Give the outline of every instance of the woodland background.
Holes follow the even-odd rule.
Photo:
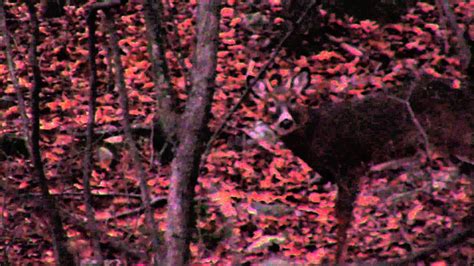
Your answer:
[[[168,101],[161,88],[166,88],[173,102],[169,106],[179,114],[183,112],[193,86],[191,76],[196,49],[196,33],[199,1],[167,1],[162,2],[159,18],[162,37],[159,49],[163,54],[162,76],[155,74],[157,60],[150,60],[146,22],[147,6],[140,1],[116,2],[113,9],[98,12],[96,19],[97,76],[93,78],[90,57],[90,33],[87,17],[95,1],[71,1],[62,9],[46,8],[48,1],[38,2],[37,69],[31,61],[32,21],[30,1],[3,1],[6,28],[9,32],[15,82],[8,64],[7,38],[3,26],[0,59],[0,258],[2,264],[54,263],[51,207],[55,208],[62,221],[67,249],[76,263],[93,265],[99,250],[107,265],[146,264],[162,256],[165,237],[173,141],[167,131],[178,127],[176,117],[161,113],[157,100]],[[359,4],[325,1],[308,9],[312,1],[250,1],[227,0],[220,7],[216,76],[207,136],[219,129],[223,121],[246,92],[246,76],[257,76],[262,72],[268,78],[278,75],[285,77],[306,66],[312,71],[312,86],[323,102],[358,98],[377,90],[396,90],[405,85],[414,72],[441,79],[454,89],[473,86],[469,79],[473,72],[470,56],[474,34],[472,1],[450,1],[447,10],[437,8],[449,1],[425,2],[363,1]],[[334,255],[335,236],[334,201],[337,190],[333,184],[319,185],[313,171],[281,145],[261,145],[248,136],[255,123],[262,119],[263,104],[248,96],[227,122],[221,133],[212,139],[200,164],[194,202],[196,228],[189,232],[191,264],[246,265],[288,265],[329,263]],[[432,265],[467,265],[473,263],[473,238],[458,231],[472,227],[473,180],[469,170],[462,169],[451,159],[435,154],[432,164],[421,162],[409,171],[403,169],[372,171],[363,178],[350,232],[349,253],[352,261],[406,263],[426,262]],[[39,149],[44,168],[44,179],[38,178],[37,165],[28,152],[28,142],[24,136],[34,125],[25,128],[18,92],[24,96],[24,108],[32,122],[37,102]],[[119,100],[122,87],[127,90],[131,125],[130,134],[137,143],[130,145],[123,123],[124,109]],[[87,131],[91,86],[95,81],[98,88],[94,135]],[[123,87],[112,66],[117,54],[123,66]],[[43,86],[36,99],[34,89],[38,83]],[[150,213],[157,227],[150,231]],[[136,161],[141,161],[142,170],[137,170]],[[157,81],[165,85],[157,90]],[[305,19],[296,22],[305,13]]]

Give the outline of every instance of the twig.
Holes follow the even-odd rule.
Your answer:
[[[114,249],[119,250],[125,253],[128,257],[132,257],[138,259],[142,259],[147,256],[145,253],[132,247],[132,246],[124,242],[120,239],[111,237],[105,234],[97,229],[88,228],[86,223],[81,219],[76,217],[70,213],[66,212],[61,213],[66,216],[69,221],[76,226],[81,228],[84,233],[88,233],[92,230],[97,230],[96,233],[100,234],[103,241],[109,246]]]
[[[412,121],[421,135],[423,139],[424,146],[428,161],[430,162],[431,160],[430,144],[429,141],[428,136],[425,130],[417,118],[409,102],[409,101],[399,98],[395,96],[388,96],[388,98],[396,101],[405,105],[406,108],[410,115]]]
[[[124,218],[138,214],[142,214],[145,209],[143,206],[138,208],[127,211],[122,212],[118,214],[107,219],[109,221],[111,220]],[[165,196],[159,196],[161,197],[156,197],[152,200],[151,201],[150,205],[151,207],[155,207],[160,204],[166,203],[167,201],[167,197]]]
[[[379,172],[387,170],[392,170],[399,169],[406,166],[411,166],[418,162],[418,159],[412,156],[413,157],[407,157],[388,161],[384,162],[371,166],[369,171],[372,172]]]
[[[398,260],[393,260],[383,265],[388,265],[392,266],[399,265],[406,265],[410,263],[410,262],[414,262],[430,255],[434,253],[438,253],[440,249],[448,248],[454,245],[462,242],[466,240],[471,237],[474,232],[474,227],[470,226],[472,227],[455,233],[448,238],[439,238],[443,240],[438,240],[435,244],[426,248],[420,249],[416,252],[414,252],[406,257]]]
[[[116,193],[91,193],[91,196],[96,197],[125,197],[137,199],[141,199],[141,196],[138,194],[117,193]],[[68,197],[79,197],[83,196],[83,193],[77,192],[65,192],[61,193],[57,193],[51,194],[51,196],[63,198]],[[19,197],[37,197],[41,195],[38,193],[29,193],[27,194],[21,194],[17,196]]]

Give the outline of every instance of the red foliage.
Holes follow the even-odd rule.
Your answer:
[[[231,137],[219,139],[207,159],[198,185],[197,234],[191,248],[194,263],[227,264],[233,261],[252,264],[271,258],[298,263],[323,263],[334,256],[335,235],[334,208],[335,186],[321,188],[314,184],[312,170],[280,146],[262,147],[248,142],[242,129],[252,127],[255,121],[262,119],[261,106],[248,102],[229,123],[225,133]],[[323,31],[320,36],[311,36],[320,47],[307,47],[308,42],[301,40],[301,49],[309,53],[287,49],[280,53],[267,77],[277,74],[284,76],[308,66],[313,74],[314,93],[335,101],[361,96],[368,91],[382,89],[393,90],[400,86],[412,71],[422,71],[433,76],[451,80],[453,89],[462,86],[463,74],[459,69],[459,62],[445,38],[451,34],[439,25],[435,7],[427,3],[419,3],[417,7],[404,16],[399,23],[381,26],[371,20],[357,21],[349,17],[339,18],[321,9]],[[88,4],[82,7],[66,7],[66,16],[41,21],[40,62],[45,88],[42,94],[42,114],[41,121],[43,158],[52,193],[60,198],[72,250],[82,259],[92,255],[86,232],[66,215],[85,217],[81,195],[83,144],[75,134],[84,131],[87,117],[88,76],[85,13]],[[440,160],[440,170],[429,169],[429,177],[420,171],[386,175],[371,173],[371,179],[362,185],[351,233],[350,253],[354,260],[397,258],[432,243],[437,236],[446,235],[459,225],[469,210],[472,180],[456,172],[449,162]],[[217,85],[212,111],[214,118],[209,124],[212,131],[240,97],[247,75],[255,75],[269,55],[269,44],[280,38],[278,32],[263,31],[251,23],[248,2],[228,0],[222,11]],[[148,247],[143,216],[138,213],[117,220],[115,215],[139,208],[138,187],[127,150],[122,147],[120,138],[112,139],[98,145],[97,161],[91,182],[94,194],[98,194],[96,204],[96,218],[101,222],[100,229],[108,236],[117,238],[145,252]],[[2,187],[12,192],[0,194],[1,232],[0,250],[6,250],[10,261],[35,264],[52,262],[53,257],[47,225],[37,219],[36,204],[31,198],[39,189],[27,171],[27,161],[19,158],[11,161],[1,161],[0,168]],[[142,6],[130,0],[117,19],[122,54],[134,125],[150,125],[155,109],[153,86],[148,55]],[[177,29],[169,32],[166,56],[178,98],[183,101],[187,98],[186,79],[177,73],[189,74],[194,43],[194,13],[197,1],[171,1],[165,15],[166,22]],[[96,131],[115,131],[120,119],[116,90],[107,86],[113,82],[108,69],[107,38],[99,26],[98,37],[99,47],[98,67],[100,80]],[[29,68],[26,64],[29,31],[26,7],[16,2],[7,4],[7,9],[15,21],[10,29],[16,41],[14,60],[20,84],[27,96]],[[434,265],[460,264],[472,255],[472,247],[465,243],[461,248],[435,254],[426,260]],[[154,165],[148,164],[149,184],[154,197],[167,195],[169,168],[163,167],[156,171]],[[15,105],[0,110],[0,134],[10,133],[19,134],[20,115]],[[285,23],[285,18],[276,16],[280,1],[270,1],[273,9],[260,12],[264,29],[272,29]],[[0,64],[0,95],[15,97],[5,65]],[[473,6],[462,2],[455,7],[460,25],[465,29]],[[155,215],[161,232],[165,229],[166,207],[157,204]],[[110,250],[109,257],[127,261],[127,255]],[[99,148],[106,148],[117,164],[100,155]],[[141,146],[145,158],[149,158],[151,151],[145,139]],[[1,52],[0,60],[5,63],[5,55]],[[340,36],[331,36],[336,32],[345,32]]]

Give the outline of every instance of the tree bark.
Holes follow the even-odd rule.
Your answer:
[[[133,162],[133,166],[139,180],[142,201],[145,211],[146,226],[147,226],[151,236],[151,239],[155,266],[158,262],[159,243],[156,223],[155,221],[153,209],[151,206],[151,198],[146,179],[146,173],[143,166],[143,162],[136,143],[133,138],[132,130],[130,121],[131,119],[129,112],[129,102],[125,82],[124,71],[121,60],[120,50],[118,45],[119,41],[116,31],[116,29],[112,12],[109,10],[105,12],[106,14],[106,24],[110,38],[110,44],[112,53],[113,65],[115,68],[115,83],[119,91],[120,105],[122,112],[122,125],[125,137],[125,141],[129,149]]]
[[[13,60],[13,52],[11,48],[11,44],[12,42],[10,34],[7,27],[6,20],[6,15],[3,0],[0,0],[0,29],[3,34],[4,38],[5,50],[7,62],[8,67],[11,80],[15,90],[22,122],[22,132],[25,138],[27,143],[30,143],[29,128],[29,119],[27,113],[25,101],[22,93],[22,89],[16,76],[16,71]],[[31,145],[28,145],[29,151],[30,156],[31,154]]]
[[[211,103],[215,85],[216,65],[216,56],[218,45],[218,39],[220,0],[204,0],[199,2],[197,17],[197,41],[192,70],[192,90],[187,102],[185,111],[182,117],[178,133],[179,144],[175,158],[172,163],[172,170],[168,200],[167,230],[165,236],[167,243],[167,253],[166,264],[176,266],[185,265],[189,262],[190,256],[189,244],[191,237],[191,233],[194,222],[193,207],[194,191],[198,176],[200,159],[204,148],[204,144],[209,137],[207,130],[207,123],[209,119]]]
[[[52,238],[55,257],[57,265],[74,265],[74,258],[67,248],[67,237],[61,219],[58,208],[54,199],[50,194],[49,191],[46,177],[44,173],[43,164],[41,157],[39,142],[40,138],[40,110],[39,106],[40,98],[40,94],[42,87],[41,74],[37,58],[37,46],[39,34],[39,23],[36,14],[36,9],[32,1],[26,1],[30,15],[30,21],[32,30],[31,41],[29,52],[29,59],[33,77],[31,96],[31,107],[32,111],[31,126],[31,134],[30,141],[33,165],[33,172],[38,180],[41,191],[44,211],[49,223]]]
[[[144,10],[147,33],[149,55],[152,63],[152,75],[157,96],[157,110],[156,121],[163,131],[168,142],[173,143],[176,137],[177,114],[172,110],[176,103],[176,97],[170,81],[169,72],[165,57],[165,49],[164,42],[165,34],[163,31],[162,22],[163,6],[161,0],[144,0]]]
[[[444,14],[454,35],[455,35],[457,40],[456,45],[458,49],[458,54],[460,59],[460,63],[461,67],[464,71],[468,69],[471,62],[471,57],[472,57],[470,49],[456,21],[456,17],[449,4],[449,1],[445,0],[436,0],[437,8],[441,11],[440,14]],[[444,19],[441,16],[440,19]]]
[[[96,20],[96,10],[90,10],[87,17],[87,23],[89,31],[88,45],[89,51],[89,67],[90,71],[89,75],[89,88],[90,86],[88,109],[88,117],[86,133],[86,146],[84,158],[83,179],[84,193],[83,193],[87,219],[87,225],[90,230],[89,234],[90,236],[95,258],[96,258],[98,264],[103,264],[103,258],[100,246],[100,242],[92,199],[90,184],[90,178],[92,174],[93,166],[93,151],[94,133],[96,108],[97,88],[97,68],[95,58],[97,54],[95,33],[96,28],[95,24]]]

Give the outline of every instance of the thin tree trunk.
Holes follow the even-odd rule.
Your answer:
[[[157,121],[166,135],[168,142],[172,142],[176,135],[177,114],[173,112],[173,108],[176,103],[176,96],[170,82],[169,72],[165,57],[164,40],[165,37],[162,26],[162,22],[163,6],[160,0],[144,0],[144,10],[147,33],[148,45],[148,49],[152,66],[153,79],[156,93],[157,95],[157,115],[159,121]]]
[[[106,25],[109,32],[113,63],[115,70],[115,83],[118,89],[123,118],[122,119],[122,126],[124,131],[125,139],[133,161],[133,165],[139,180],[142,202],[145,209],[145,214],[146,224],[150,233],[152,245],[155,266],[158,262],[159,258],[159,243],[156,223],[154,217],[153,209],[151,205],[151,200],[146,178],[146,172],[144,171],[143,164],[139,151],[133,137],[131,125],[131,120],[129,112],[129,105],[124,76],[124,70],[122,65],[121,58],[113,15],[109,10],[106,14]]]
[[[220,1],[216,0],[199,0],[197,18],[197,41],[192,71],[192,89],[188,99],[178,132],[179,144],[175,158],[172,163],[172,170],[168,200],[167,230],[165,236],[167,243],[167,253],[166,264],[172,266],[186,265],[190,258],[189,246],[194,219],[193,208],[194,191],[198,176],[200,159],[204,148],[204,144],[209,137],[207,130],[207,123],[209,119],[211,103],[214,90],[214,83],[216,72],[216,56],[218,45],[218,40]]]
[[[86,209],[87,225],[90,230],[89,233],[96,260],[98,264],[102,264],[103,260],[97,226],[92,200],[90,184],[90,179],[93,167],[93,145],[95,121],[97,90],[97,67],[95,62],[95,58],[97,54],[97,50],[95,46],[96,14],[96,10],[90,10],[87,19],[87,23],[89,31],[88,47],[89,49],[89,67],[90,71],[89,82],[90,87],[88,109],[88,117],[86,133],[86,148],[84,158],[83,185],[84,187],[84,202]]]
[[[460,30],[456,21],[456,17],[449,5],[449,1],[445,0],[436,0],[437,8],[441,11],[440,14],[442,14],[446,17],[450,27],[456,37],[457,41],[456,45],[458,49],[458,53],[460,60],[461,67],[463,70],[467,70],[471,62],[471,57],[472,57],[470,49]],[[441,16],[440,19],[444,19]]]
[[[13,60],[13,53],[11,47],[12,41],[6,23],[6,17],[3,0],[0,0],[0,29],[2,32],[4,37],[5,51],[6,55],[7,63],[9,70],[10,77],[16,93],[20,113],[22,120],[22,132],[29,145],[28,146],[30,157],[32,153],[30,143],[29,128],[29,119],[27,113],[25,101],[22,93],[22,89],[16,76],[16,71]]]
[[[31,126],[31,146],[33,166],[34,166],[33,172],[38,180],[41,191],[44,211],[49,223],[52,238],[55,257],[57,265],[74,265],[74,258],[67,248],[67,239],[56,202],[49,192],[46,176],[45,177],[41,156],[39,143],[40,137],[40,110],[39,106],[40,98],[40,92],[42,88],[41,74],[37,59],[37,47],[39,32],[39,24],[36,14],[36,10],[33,1],[26,1],[30,15],[30,20],[32,33],[31,38],[31,43],[29,51],[29,59],[32,70],[33,78],[31,96],[31,107],[32,111]]]

